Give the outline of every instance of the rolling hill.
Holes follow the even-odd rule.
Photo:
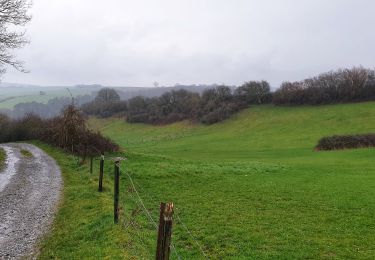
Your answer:
[[[104,239],[101,223],[104,217],[107,222],[111,215],[111,205],[99,205],[105,199],[110,202],[112,194],[112,179],[106,180],[105,191],[99,200],[88,199],[99,196],[95,193],[96,176],[76,175],[74,183],[69,176],[65,187],[68,198],[75,198],[75,205],[84,200],[85,211],[74,212],[71,218],[68,207],[64,207],[64,218],[56,226],[56,231],[45,244],[45,257],[73,257],[72,252],[77,256],[106,257],[113,250],[123,250],[130,256],[153,258],[155,253],[156,231],[141,206],[127,174],[133,179],[142,200],[153,219],[157,221],[159,201],[174,201],[176,208],[175,224],[173,231],[173,257],[179,256],[188,259],[224,259],[327,258],[331,259],[370,258],[375,254],[373,230],[375,226],[375,149],[363,149],[328,152],[315,152],[314,147],[320,138],[327,135],[375,132],[375,102],[362,103],[320,106],[276,107],[267,105],[251,107],[228,120],[218,124],[207,126],[185,122],[162,126],[130,124],[119,118],[89,120],[91,127],[100,131],[120,144],[123,150],[119,155],[129,158],[122,164],[121,201],[123,209],[122,218],[124,222],[113,234],[124,234],[118,248],[95,247],[96,239]],[[88,209],[97,209],[100,214],[94,214]],[[83,243],[73,243],[78,236]],[[112,177],[111,164],[107,169]],[[74,185],[80,189],[72,189]]]

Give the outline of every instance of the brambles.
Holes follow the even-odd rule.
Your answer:
[[[344,135],[340,136],[336,135],[334,136],[324,137],[320,139],[318,145],[316,146],[316,150],[338,150],[343,149],[362,148],[375,147],[375,134],[363,134],[361,135]]]
[[[99,133],[93,132],[86,127],[86,121],[81,112],[75,107],[70,105],[63,111],[62,115],[51,119],[44,120],[37,116],[30,114],[24,118],[19,120],[12,120],[4,116],[0,116],[0,125],[1,129],[0,138],[0,142],[22,141],[36,139],[45,142],[69,152],[83,157],[83,161],[88,156],[98,155],[105,152],[112,152],[118,150],[118,146],[108,139],[104,137]]]

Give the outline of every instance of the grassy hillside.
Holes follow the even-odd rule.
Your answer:
[[[102,226],[110,223],[112,187],[112,168],[107,168],[106,191],[101,195],[97,196],[95,184],[97,176],[81,175],[74,177],[83,184],[73,190],[71,182],[66,182],[66,198],[62,209],[69,212],[68,204],[75,198],[77,206],[83,199],[86,205],[76,208],[77,214],[59,213],[58,221],[66,221],[57,230],[69,227],[73,235],[54,233],[55,242],[46,244],[43,252],[54,252],[53,257],[62,258],[71,251],[81,255],[90,251],[77,241],[81,239],[102,243],[101,232],[114,235],[123,256],[136,255],[145,258],[154,258],[156,231],[144,211],[127,175],[132,176],[137,190],[154,220],[158,219],[158,201],[173,201],[177,208],[173,237],[177,254],[186,259],[213,258],[239,259],[310,258],[371,258],[375,253],[373,231],[375,227],[375,149],[365,149],[330,152],[314,152],[314,147],[319,138],[326,135],[374,132],[375,124],[375,103],[366,103],[329,106],[288,108],[267,106],[252,107],[229,120],[212,126],[193,125],[186,122],[165,126],[151,126],[139,124],[128,124],[119,119],[91,120],[91,126],[100,130],[120,144],[125,149],[121,154],[129,159],[122,164],[121,201],[123,209],[121,231],[110,232]],[[104,243],[99,254],[95,247],[93,256],[112,256],[110,244]],[[105,215],[97,216],[97,210],[102,202],[109,205],[102,207]],[[84,222],[78,212],[85,212]],[[78,174],[67,171],[66,176]],[[119,239],[123,233],[125,238]]]
[[[272,161],[286,161],[306,159],[336,158],[338,154],[342,156],[357,154],[357,151],[330,154],[315,153],[313,149],[319,139],[325,135],[375,132],[375,102],[363,103],[325,106],[289,107],[256,106],[242,112],[225,122],[209,126],[195,125],[186,122],[163,126],[154,126],[138,124],[128,124],[121,120],[115,119],[100,120],[92,119],[90,123],[94,128],[98,129],[129,150],[150,154],[167,155],[172,157],[205,161],[247,161],[251,160]]]

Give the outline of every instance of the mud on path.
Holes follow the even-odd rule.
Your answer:
[[[52,222],[60,195],[62,182],[60,169],[54,160],[40,149],[33,145],[20,143],[11,143],[9,144],[0,144],[0,147],[4,149],[7,155],[6,164],[4,168],[0,173],[0,259],[5,259],[36,258],[37,254],[37,247],[41,237],[46,233]],[[21,154],[22,149],[32,154]]]

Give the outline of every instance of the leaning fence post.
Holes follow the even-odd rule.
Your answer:
[[[157,244],[156,259],[157,260],[167,260],[169,259],[170,251],[171,239],[172,229],[172,225],[173,207],[174,209],[173,203],[161,203],[160,206],[160,211],[159,224]]]
[[[119,172],[119,166],[120,162],[121,161],[117,160],[115,162],[115,168],[114,185],[114,223],[116,224],[118,223],[119,209]]]
[[[100,164],[99,180],[99,184],[98,191],[101,192],[102,192],[103,177],[104,171],[104,156],[103,154],[101,155]]]

